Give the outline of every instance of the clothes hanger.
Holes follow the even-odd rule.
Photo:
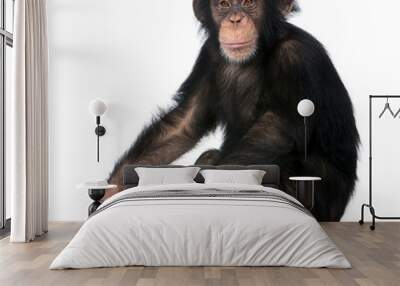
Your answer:
[[[400,109],[395,113],[394,117],[397,118],[397,117],[400,113]]]
[[[397,115],[395,115],[390,106],[389,99],[387,96],[387,101],[385,105],[384,109],[380,115],[379,118],[382,118],[386,111],[389,111],[394,118],[400,113],[400,109],[396,114]]]

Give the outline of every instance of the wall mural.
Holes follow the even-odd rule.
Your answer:
[[[127,164],[144,164],[155,165],[171,163],[190,150],[205,136],[221,125],[225,129],[224,141],[219,150],[210,150],[201,155],[196,164],[224,165],[229,164],[276,164],[281,167],[284,192],[293,192],[293,184],[287,179],[294,175],[311,175],[323,177],[323,181],[316,195],[316,203],[313,213],[321,221],[340,221],[355,186],[359,138],[354,117],[352,104],[347,91],[322,44],[305,31],[287,22],[287,17],[300,9],[294,0],[193,0],[195,14],[207,36],[192,72],[180,88],[174,99],[174,107],[159,114],[150,125],[146,126],[133,145],[119,160],[109,178],[109,182],[122,186],[122,167]],[[309,157],[304,161],[304,132],[303,121],[297,112],[297,104],[303,99],[310,99],[315,103],[316,113],[311,119],[308,139]]]

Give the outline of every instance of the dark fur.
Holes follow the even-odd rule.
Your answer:
[[[311,175],[323,177],[323,181],[316,195],[316,205],[313,213],[321,221],[337,221],[341,219],[355,186],[359,138],[355,122],[351,100],[334,66],[322,45],[308,33],[286,22],[281,7],[288,0],[265,0],[264,24],[260,33],[259,47],[256,56],[244,64],[230,64],[221,54],[218,41],[218,33],[210,13],[209,0],[194,0],[195,12],[208,36],[191,74],[181,87],[175,99],[176,103],[175,107],[163,113],[144,129],[136,142],[117,164],[110,177],[111,183],[122,184],[122,169],[125,164],[139,163],[154,164],[169,164],[194,147],[200,139],[220,125],[225,127],[225,140],[219,151],[214,150],[204,154],[197,163],[227,164],[279,164],[282,170],[283,189],[289,193],[293,191],[293,184],[287,179],[291,175]],[[304,134],[303,121],[297,112],[297,103],[304,98],[312,100],[316,106],[316,112],[310,122],[309,146],[310,152],[308,161],[304,163]]]

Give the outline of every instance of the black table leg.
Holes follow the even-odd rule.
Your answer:
[[[315,182],[313,181],[296,181],[296,197],[308,210],[312,210],[314,208],[315,192]]]
[[[97,210],[97,209],[101,204],[100,200],[104,197],[106,190],[104,189],[90,189],[88,190],[89,196],[94,202],[89,206],[88,211],[89,216]]]

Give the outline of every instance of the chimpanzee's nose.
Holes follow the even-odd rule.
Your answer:
[[[229,17],[229,21],[233,24],[238,24],[243,20],[244,16],[240,13],[234,13]]]

